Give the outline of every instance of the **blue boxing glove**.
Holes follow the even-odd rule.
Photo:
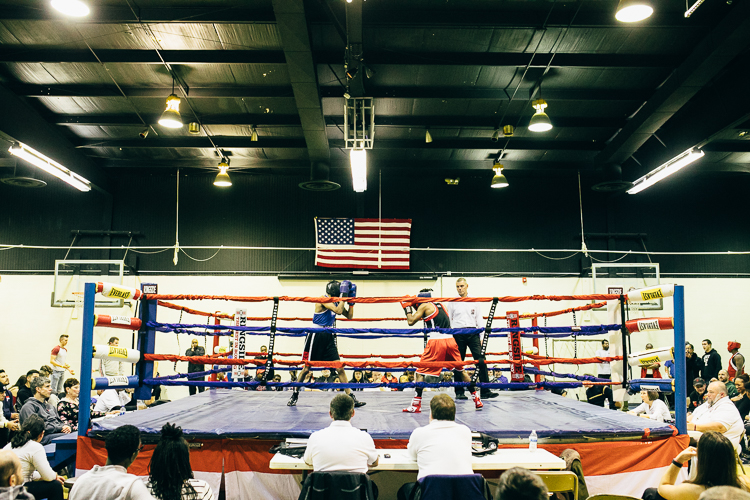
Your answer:
[[[350,283],[348,296],[351,297],[356,297],[357,293],[357,285],[353,283]],[[350,301],[348,302],[347,302],[350,307],[354,305],[355,305],[355,303]]]
[[[347,280],[343,280],[340,284],[339,291],[340,289],[340,296],[343,297],[348,297],[349,292],[351,284],[352,284],[351,281]]]

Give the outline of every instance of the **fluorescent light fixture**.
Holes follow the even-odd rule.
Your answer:
[[[22,143],[15,143],[9,150],[10,153],[24,160],[62,180],[81,191],[86,192],[91,191],[91,185],[89,181],[83,177],[71,171],[64,166]]]
[[[654,10],[651,0],[620,0],[615,16],[618,21],[628,23],[641,21],[651,16]]]
[[[697,0],[684,14],[684,18],[689,18],[695,11],[703,2],[705,0]]]
[[[547,107],[547,103],[542,99],[534,101],[533,106],[536,112],[532,117],[529,124],[528,129],[533,132],[545,132],[552,129],[552,125],[547,114],[544,113],[544,109]]]
[[[696,148],[692,148],[672,159],[635,181],[632,188],[628,190],[628,194],[635,194],[640,192],[653,185],[684,167],[704,156],[704,152]]]
[[[224,161],[219,163],[218,167],[220,171],[215,180],[213,184],[218,187],[229,187],[233,185],[227,171],[230,165]]]
[[[162,126],[169,128],[181,128],[183,124],[179,111],[180,99],[176,94],[170,94],[166,101],[166,108],[158,122]]]
[[[52,0],[51,3],[52,7],[64,14],[75,17],[82,17],[88,15],[90,11],[89,7],[84,3],[79,0]]]
[[[350,149],[350,160],[353,183],[353,188],[355,192],[363,192],[367,189],[366,168],[366,150],[362,149]]]

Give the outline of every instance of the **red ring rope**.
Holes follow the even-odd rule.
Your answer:
[[[341,302],[341,297],[303,297],[281,296],[277,297],[265,296],[254,297],[250,296],[208,295],[178,294],[144,294],[144,300],[218,300],[244,302],[258,302],[273,301],[276,297],[281,301],[316,303],[326,303]],[[535,300],[561,301],[568,300],[619,300],[621,296],[614,294],[590,294],[586,295],[544,295],[488,297],[463,297],[440,298],[439,302],[491,302],[496,299],[500,302],[519,302]],[[413,303],[436,302],[436,298],[431,298],[411,296],[404,296],[400,297],[348,297],[346,302],[363,303],[386,303],[409,302]]]

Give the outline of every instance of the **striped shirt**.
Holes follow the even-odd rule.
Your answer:
[[[184,500],[214,500],[215,498],[211,487],[205,480],[197,479],[190,479],[183,485],[182,498]],[[149,491],[153,495],[152,485],[148,480],[148,478],[145,478],[147,487]],[[193,496],[190,494],[192,493],[188,487],[188,483],[192,486],[197,495]],[[155,499],[157,498],[154,494]]]

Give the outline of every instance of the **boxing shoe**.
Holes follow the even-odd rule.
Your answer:
[[[461,392],[456,394],[456,400],[468,400],[468,398],[465,394],[465,392]]]
[[[479,393],[475,392],[471,394],[475,404],[475,408],[480,411],[484,406],[480,396]]]
[[[296,406],[298,399],[298,392],[293,392],[293,393],[290,399],[287,403],[287,406]]]
[[[421,413],[421,402],[422,398],[420,397],[414,397],[411,403],[411,406],[402,410],[403,412],[414,413]]]
[[[351,397],[354,402],[354,407],[357,408],[361,407],[367,404],[366,402],[359,402],[353,393],[350,393],[349,396]]]
[[[499,393],[488,390],[486,391],[482,391],[481,393],[481,397],[482,399],[486,399],[495,398],[499,396]]]

